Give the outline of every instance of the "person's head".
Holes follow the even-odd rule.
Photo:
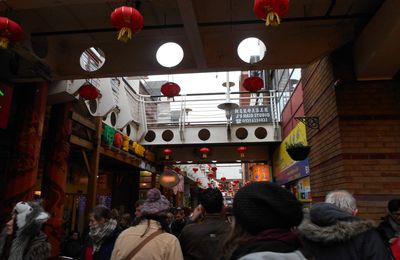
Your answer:
[[[136,201],[135,206],[135,216],[136,218],[140,218],[141,216],[141,208],[145,200],[141,199],[140,199]]]
[[[37,202],[31,201],[21,201],[16,204],[13,210],[11,215],[11,219],[7,222],[6,227],[6,232],[9,236],[19,229],[28,229],[32,232],[38,232],[41,228],[44,223],[50,218],[50,215],[46,212],[44,210]]]
[[[100,205],[95,207],[89,216],[89,227],[94,227],[97,225],[102,225],[109,221],[112,217],[112,213],[111,210],[103,206]]]
[[[257,235],[265,230],[274,229],[290,229],[300,224],[303,218],[302,205],[295,197],[295,196],[281,187],[275,184],[267,182],[255,182],[241,188],[234,198],[232,212],[235,218],[235,225],[239,225],[248,233],[252,235]]]
[[[167,215],[167,223],[170,224],[173,222],[174,218],[174,214],[173,214],[170,212],[168,212]]]
[[[120,221],[120,225],[124,227],[128,227],[131,226],[132,222],[132,219],[130,214],[129,213],[125,213],[121,216]]]
[[[393,199],[388,202],[388,208],[389,214],[396,223],[400,224],[400,199]]]
[[[358,211],[355,198],[347,191],[345,190],[336,190],[338,191],[333,191],[328,193],[326,196],[325,201],[326,203],[330,203],[335,205],[342,210],[347,212],[353,215],[354,217],[358,212]]]
[[[184,220],[185,216],[185,212],[183,208],[178,207],[175,211],[175,221],[179,222]]]
[[[212,188],[208,188],[202,192],[200,196],[200,203],[204,209],[206,213],[210,214],[215,213],[219,213],[222,211],[223,207],[223,198],[222,194],[219,189]]]
[[[78,240],[79,238],[79,232],[75,231],[74,230],[71,234],[71,239],[74,240]]]
[[[170,207],[170,203],[166,198],[158,189],[155,188],[151,189],[147,192],[147,198],[144,202],[141,208],[141,216],[145,218],[151,216],[166,216],[167,213]]]

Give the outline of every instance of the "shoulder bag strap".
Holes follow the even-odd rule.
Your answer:
[[[162,231],[164,230],[158,230],[156,231],[147,237],[137,246],[135,247],[125,259],[126,260],[130,260],[134,256],[150,241],[157,236],[165,232]]]

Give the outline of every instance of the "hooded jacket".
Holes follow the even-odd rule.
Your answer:
[[[355,217],[332,204],[326,203],[317,203],[310,209],[310,218],[303,221],[299,228],[300,237],[303,241],[305,248],[313,254],[316,260],[322,259],[327,260],[333,259],[364,260],[382,260],[391,259],[379,234],[375,229],[372,222],[360,219]]]

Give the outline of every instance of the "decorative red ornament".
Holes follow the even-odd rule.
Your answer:
[[[164,149],[163,152],[166,160],[169,160],[171,155],[172,155],[172,150],[170,149]]]
[[[174,97],[179,95],[181,89],[178,84],[177,84],[173,82],[167,82],[161,86],[161,91],[164,96],[169,97],[169,98]]]
[[[237,184],[241,181],[237,180],[232,181],[236,184]]]
[[[221,177],[220,181],[221,180],[223,182],[227,181],[226,180],[226,177]]]
[[[210,187],[212,187],[212,183],[209,182],[207,183],[208,187],[212,188]]]
[[[87,82],[81,86],[78,91],[79,95],[83,98],[87,100],[93,100],[97,99],[100,95],[100,93],[99,89],[98,89],[90,83],[88,82]]]
[[[207,176],[209,178],[213,178],[214,176],[214,174],[212,173],[208,173]]]
[[[246,185],[250,184],[252,182],[250,181],[246,181],[245,184]]]
[[[241,146],[237,148],[237,152],[239,153],[241,158],[245,157],[245,152],[247,151],[247,147],[243,146]]]
[[[0,16],[0,49],[7,49],[10,42],[15,42],[20,41],[23,37],[23,31],[20,25],[17,23],[5,17]]]
[[[220,183],[218,184],[219,188],[223,188],[224,186],[224,184]]]
[[[206,147],[201,147],[203,148],[199,148],[201,149],[199,150],[202,155],[202,158],[207,158],[207,156],[210,151],[210,149]]]
[[[253,10],[256,15],[257,16],[261,19],[266,21],[266,26],[271,25],[276,26],[280,24],[280,17],[284,16],[288,12],[289,4],[289,0],[255,0],[254,3]]]
[[[215,166],[210,169],[214,172],[218,171],[217,170],[217,166],[216,168]]]
[[[195,182],[200,186],[202,185],[202,181],[198,180],[198,181]]]
[[[112,12],[111,17],[111,22],[112,26],[116,27],[119,31],[117,39],[121,41],[126,43],[127,41],[131,39],[133,34],[140,31],[143,26],[143,17],[139,11],[132,7],[123,6],[118,8],[117,8]]]
[[[192,169],[194,173],[198,173],[197,172],[199,169],[195,167]]]
[[[122,147],[123,138],[122,134],[118,133],[117,131],[114,135],[114,142],[113,142],[115,147],[120,148]]]
[[[234,182],[230,184],[232,185],[231,186],[235,187],[235,186],[238,184]]]
[[[174,170],[174,171],[178,173],[182,170],[178,167],[175,167]]]
[[[260,77],[254,76],[253,77],[249,77],[245,79],[243,83],[243,87],[248,91],[252,92],[256,92],[263,88],[264,87],[264,83],[262,79]]]

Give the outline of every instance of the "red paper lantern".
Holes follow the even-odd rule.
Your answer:
[[[195,167],[195,168],[192,169],[194,173],[198,173],[197,172],[199,169]]]
[[[261,19],[266,21],[266,26],[271,25],[276,26],[280,24],[280,17],[284,16],[288,12],[289,4],[289,0],[255,0],[254,3],[253,10],[256,15],[257,16]]]
[[[207,158],[207,156],[210,151],[210,149],[206,147],[201,147],[203,148],[199,148],[201,149],[199,150],[202,155],[202,158]]]
[[[143,17],[139,11],[132,7],[124,6],[117,8],[112,12],[111,17],[111,25],[118,29],[119,31],[117,39],[125,43],[132,38],[132,34],[138,32],[142,29],[143,25]]]
[[[166,160],[169,160],[171,155],[172,155],[172,150],[170,149],[164,149],[163,152]]]
[[[207,176],[209,178],[213,178],[214,176],[214,174],[212,173],[208,173]]]
[[[221,180],[223,183],[224,181],[225,183],[226,179],[225,177],[221,177],[220,181]]]
[[[252,92],[256,92],[263,88],[264,87],[264,83],[262,79],[259,77],[255,76],[253,77],[249,77],[245,79],[243,83],[243,87],[248,91]]]
[[[23,31],[20,25],[17,23],[5,17],[0,16],[0,48],[3,49],[7,49],[10,42],[16,42],[21,40],[23,36]]]
[[[120,148],[122,147],[123,138],[122,134],[121,134],[117,132],[117,133],[114,134],[114,142],[113,142],[115,147]]]
[[[200,186],[202,185],[202,181],[198,180],[198,181],[195,182]]]
[[[169,97],[169,98],[174,97],[179,95],[181,89],[180,89],[179,85],[173,82],[167,82],[161,86],[161,91],[164,96]]]
[[[241,181],[237,180],[232,181],[236,184],[237,184]]]
[[[174,168],[175,172],[179,173],[181,170],[179,167],[176,167]]]
[[[245,152],[247,151],[247,147],[243,146],[241,146],[237,148],[237,152],[239,153],[241,158],[245,157]]]
[[[87,82],[81,86],[78,91],[79,95],[80,96],[85,99],[88,100],[93,100],[97,99],[100,95],[100,93],[99,89],[98,89],[90,83],[88,82]]]
[[[218,171],[217,170],[217,166],[216,168],[215,166],[210,169],[214,172]]]
[[[212,188],[210,187],[212,187],[212,183],[209,182],[207,183],[208,187]]]

